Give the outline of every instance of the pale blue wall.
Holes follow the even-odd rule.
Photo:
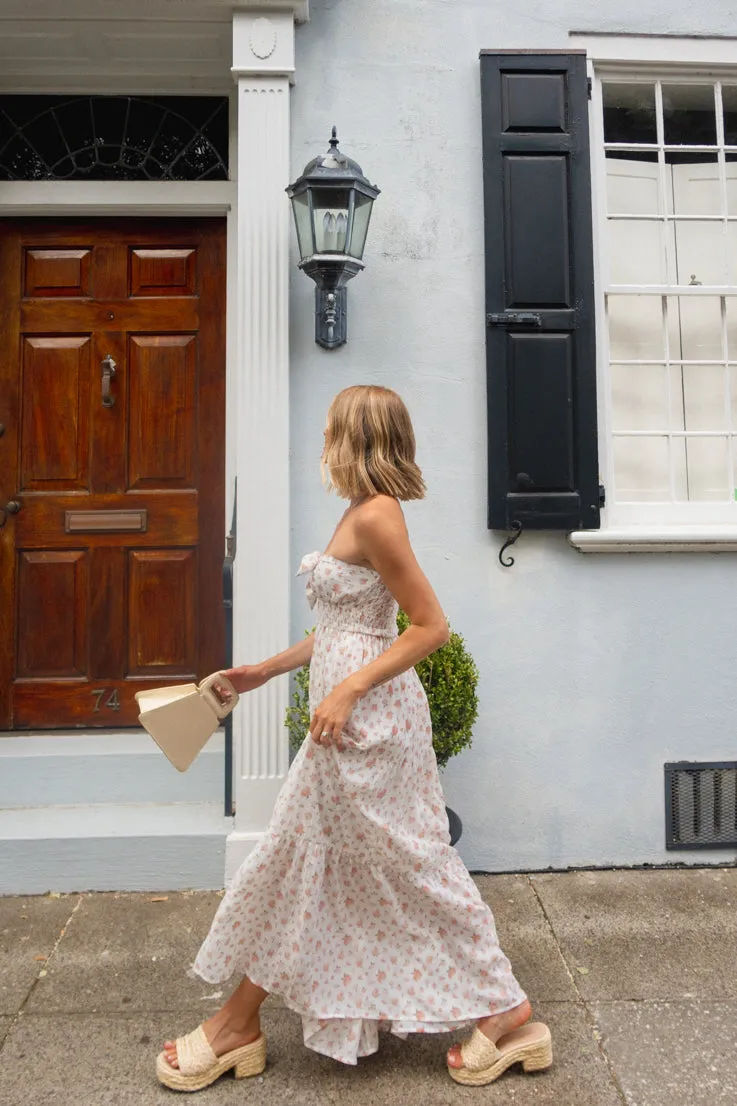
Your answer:
[[[295,270],[292,287],[293,556],[325,545],[341,508],[320,487],[318,465],[325,411],[336,390],[356,382],[381,382],[397,388],[411,406],[430,495],[406,512],[419,557],[455,627],[464,634],[481,670],[481,710],[473,749],[452,762],[442,778],[448,800],[465,819],[461,853],[471,869],[492,870],[587,864],[732,861],[734,853],[666,854],[663,845],[663,761],[736,757],[735,729],[737,560],[734,555],[581,556],[560,536],[525,535],[517,547],[515,568],[503,571],[496,560],[501,539],[485,529],[485,391],[480,118],[478,53],[481,48],[566,49],[569,30],[723,35],[737,31],[734,0],[695,4],[690,0],[618,0],[617,5],[583,0],[483,0],[311,0],[312,21],[298,30],[297,84],[293,93],[293,173],[325,145],[334,122],[343,147],[381,188],[369,237],[366,271],[349,286],[349,345],[329,355],[312,343],[312,285]],[[309,617],[299,584],[294,588],[293,629],[299,636]]]

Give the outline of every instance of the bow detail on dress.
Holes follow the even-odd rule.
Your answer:
[[[297,575],[308,575],[308,579],[306,583],[306,597],[311,608],[315,607],[316,597],[312,576],[320,560],[321,555],[319,551],[304,556],[300,564]]]

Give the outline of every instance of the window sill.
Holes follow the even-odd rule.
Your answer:
[[[634,526],[569,533],[569,542],[582,553],[640,553],[699,552],[708,553],[737,551],[737,525],[698,526]]]

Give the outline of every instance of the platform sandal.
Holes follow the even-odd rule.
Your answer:
[[[547,1026],[539,1022],[531,1022],[504,1035],[494,1044],[477,1027],[469,1039],[461,1045],[462,1068],[447,1067],[451,1078],[458,1083],[470,1086],[481,1086],[493,1082],[511,1066],[520,1062],[525,1072],[545,1071],[553,1062],[551,1034]]]
[[[175,1041],[179,1068],[174,1068],[169,1064],[163,1051],[158,1055],[156,1063],[156,1074],[162,1084],[174,1090],[189,1092],[201,1090],[213,1083],[221,1076],[233,1068],[236,1079],[259,1075],[263,1072],[266,1064],[266,1040],[263,1032],[256,1041],[228,1052],[219,1057],[215,1055],[201,1024],[196,1030]]]

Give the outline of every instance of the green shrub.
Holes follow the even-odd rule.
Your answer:
[[[478,714],[477,686],[479,675],[476,664],[466,648],[463,638],[452,630],[449,641],[434,653],[417,664],[416,671],[427,695],[433,730],[433,744],[438,766],[443,768],[452,757],[471,745],[473,727]],[[287,708],[285,723],[289,733],[290,746],[295,750],[300,747],[309,730],[310,718],[308,698],[309,686],[309,666],[304,666],[296,674],[292,704]],[[409,624],[409,618],[400,610],[397,620],[398,631],[402,634]]]

